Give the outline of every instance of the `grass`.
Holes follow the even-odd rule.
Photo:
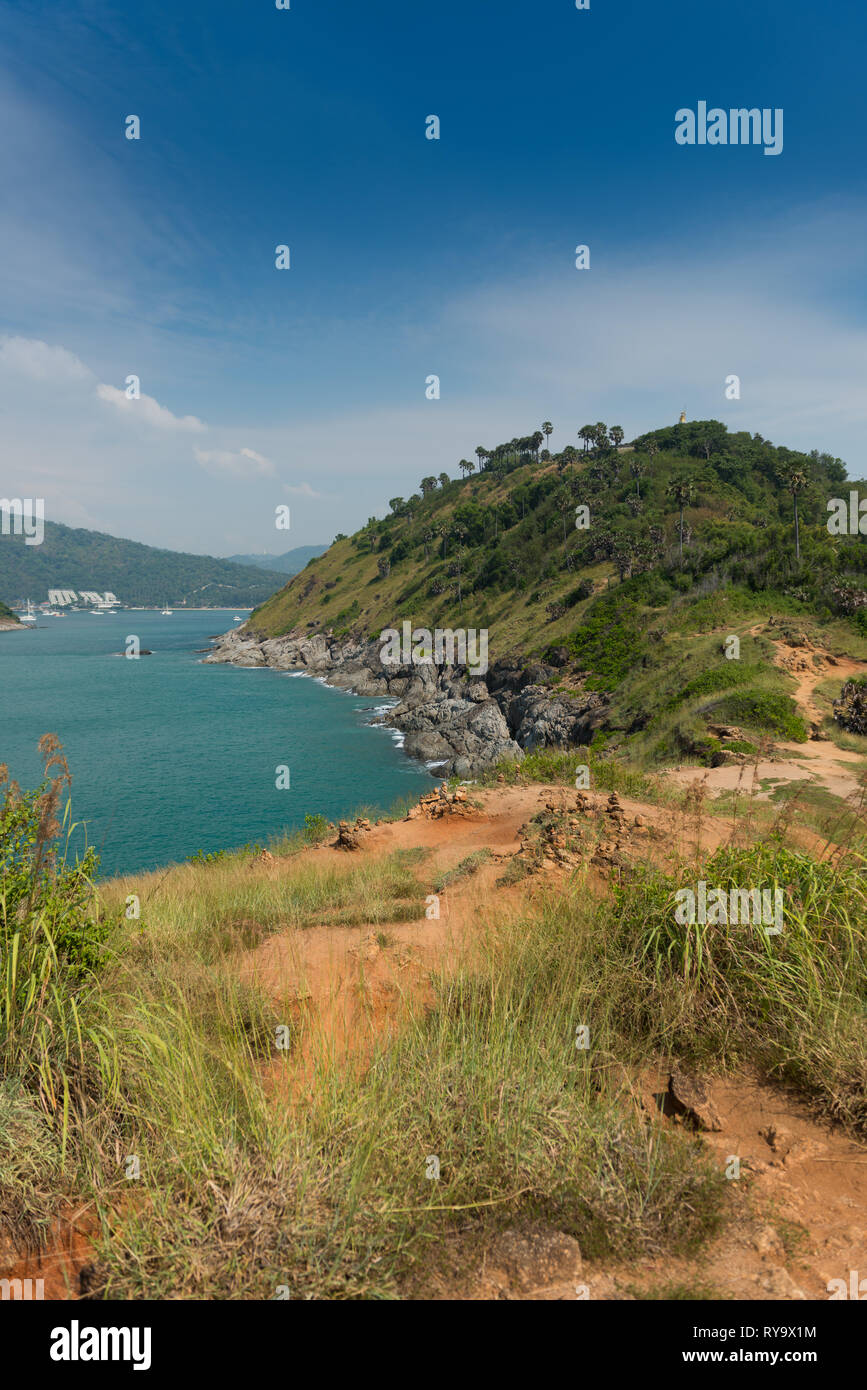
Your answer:
[[[472,935],[453,961],[431,965],[421,996],[403,988],[401,1019],[363,1050],[338,1055],[301,1006],[262,991],[242,968],[247,952],[274,931],[424,918],[427,852],[407,849],[378,860],[298,854],[296,838],[272,866],[239,854],[101,885],[99,911],[114,925],[95,970],[73,975],[38,930],[20,943],[8,996],[24,1002],[4,1014],[0,1103],[0,1222],[20,1247],[40,1245],[60,1193],[91,1201],[99,1219],[92,1292],[106,1298],[274,1298],[283,1286],[295,1300],[422,1297],[454,1246],[478,1248],[493,1231],[532,1217],[577,1237],[586,1260],[674,1256],[698,1251],[724,1221],[727,1186],[721,1166],[692,1132],[645,1118],[632,1077],[672,1055],[708,1070],[752,1069],[787,1084],[857,1135],[867,1128],[864,862],[851,853],[818,861],[789,847],[785,805],[750,821],[766,838],[662,871],[635,870],[604,900],[590,894],[582,868],[554,891],[537,879],[532,899],[477,908]],[[786,929],[773,939],[748,928],[677,925],[673,894],[699,877],[715,885],[783,887]],[[535,753],[508,776],[572,784],[581,763],[591,768],[591,786],[647,797],[657,780],[593,751]],[[685,815],[706,815],[701,799],[668,789]],[[484,861],[476,853],[438,880],[461,881]],[[642,1297],[704,1297],[687,1283]],[[140,920],[118,916],[132,891],[141,898]],[[590,1050],[575,1047],[578,1026],[590,1027]],[[440,1178],[427,1177],[431,1155],[440,1159]],[[127,1178],[129,1157],[139,1160],[140,1178]]]
[[[434,887],[435,892],[439,893],[444,891],[455,883],[476,873],[491,858],[491,851],[486,847],[467,856],[451,869],[440,875],[435,882]]]

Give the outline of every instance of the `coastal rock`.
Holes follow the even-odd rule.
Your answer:
[[[497,663],[483,677],[461,668],[431,665],[383,665],[379,640],[337,639],[329,633],[294,632],[282,637],[268,638],[251,630],[232,629],[204,659],[205,663],[224,663],[306,673],[361,696],[385,696],[398,702],[382,722],[405,733],[404,751],[410,756],[436,763],[443,774],[470,778],[502,759],[520,760],[528,749],[589,742],[595,730],[604,722],[608,704],[603,696],[592,692],[569,699],[552,696],[548,684],[556,668],[537,662],[522,666],[513,662]]]

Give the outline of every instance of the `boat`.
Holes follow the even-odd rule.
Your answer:
[[[168,606],[167,600],[166,605],[161,611],[161,615],[166,616],[173,616],[173,611]]]
[[[27,599],[25,611],[20,613],[18,615],[21,622],[28,623],[35,623],[36,617],[34,613],[32,601],[28,600]]]
[[[234,622],[239,622],[244,620],[240,617],[241,616],[236,615],[232,618]]]

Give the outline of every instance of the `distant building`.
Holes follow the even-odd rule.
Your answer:
[[[49,589],[48,594],[48,601],[51,606],[58,607],[73,605],[79,602],[105,607],[119,603],[117,596],[109,590],[102,594],[96,591],[77,591],[66,589]]]

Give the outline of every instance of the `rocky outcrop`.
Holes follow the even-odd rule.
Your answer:
[[[305,672],[360,696],[382,696],[398,701],[381,721],[405,732],[404,750],[408,755],[437,765],[437,773],[466,778],[503,759],[521,760],[525,752],[546,746],[588,743],[604,719],[608,704],[598,693],[555,695],[545,683],[555,671],[539,663],[523,667],[512,663],[498,663],[481,676],[455,666],[382,664],[379,641],[294,633],[280,638],[263,638],[236,628],[222,637],[205,662]]]
[[[863,735],[867,733],[867,684],[858,679],[847,681],[843,684],[839,698],[833,702],[834,719],[840,727],[849,732]]]

